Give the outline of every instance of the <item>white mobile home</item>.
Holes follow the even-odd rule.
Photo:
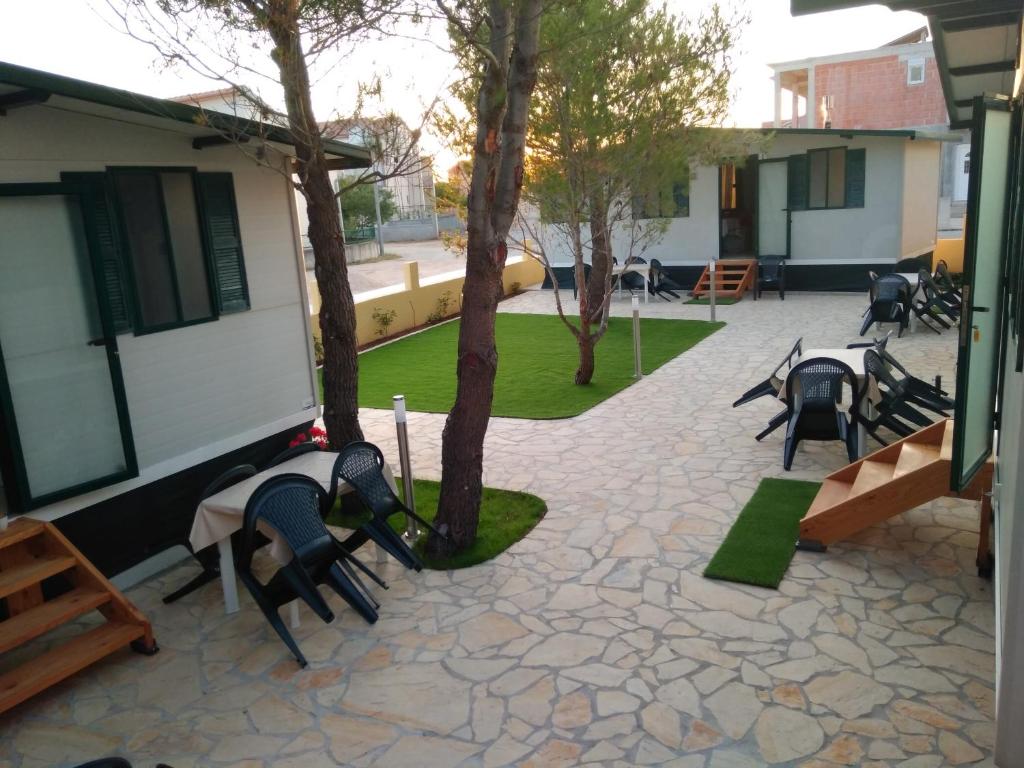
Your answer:
[[[0,63],[0,511],[52,520],[108,575],[118,574],[163,551],[187,530],[200,489],[228,465],[265,461],[315,418],[319,391],[311,358],[308,307],[293,193],[291,136],[280,127],[206,113],[197,108]],[[362,167],[370,162],[366,150],[332,142],[327,149],[337,167]]]
[[[673,214],[663,238],[640,255],[647,259],[657,258],[682,285],[693,285],[710,259],[772,255],[785,257],[787,288],[809,290],[845,290],[866,288],[868,270],[887,273],[900,259],[927,255],[935,248],[941,142],[954,137],[911,130],[766,129],[762,145],[741,164],[692,167],[690,178],[679,183]],[[571,257],[565,248],[553,257],[561,281],[571,285]],[[613,233],[613,251],[621,256],[628,250],[628,234],[624,227]]]

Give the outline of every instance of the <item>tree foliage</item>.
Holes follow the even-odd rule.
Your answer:
[[[362,184],[347,189],[341,192],[339,197],[344,224],[349,229],[371,226],[376,224],[376,215],[373,186]],[[381,222],[387,222],[394,216],[396,209],[393,193],[384,187],[378,187],[378,193],[381,217]]]
[[[645,0],[578,0],[559,13],[545,16],[542,26],[542,59],[530,115],[528,184],[524,194],[540,217],[526,226],[545,258],[549,247],[563,247],[573,254],[579,286],[586,283],[583,266],[588,257],[592,268],[587,289],[580,291],[579,323],[567,318],[558,299],[559,314],[581,345],[577,383],[589,383],[593,374],[593,347],[605,332],[610,294],[613,233],[627,246],[619,261],[629,261],[661,236],[668,218],[684,206],[694,162],[715,162],[734,151],[722,133],[705,130],[722,122],[729,105],[730,58],[740,18],[727,19],[716,5],[695,20],[677,17]]]

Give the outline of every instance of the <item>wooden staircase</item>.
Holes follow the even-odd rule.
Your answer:
[[[737,258],[735,259],[720,259],[716,262],[715,285],[716,298],[730,298],[738,300],[742,298],[744,293],[753,287],[756,278],[757,260],[750,258]],[[711,280],[710,268],[706,266],[695,286],[691,293],[696,298],[704,297],[710,290]]]
[[[982,501],[978,564],[981,572],[991,568],[988,543],[991,514],[990,490],[993,474],[992,462],[986,464],[966,491],[958,494],[950,490],[953,425],[952,419],[945,419],[885,447],[827,476],[800,525],[798,548],[823,551],[827,546],[884,520],[940,497],[949,496]]]
[[[105,622],[55,646],[42,653],[0,673],[0,714],[104,657],[130,644],[134,650],[151,655],[158,650],[148,621],[52,524],[23,518],[14,521],[0,535],[0,598],[5,602],[7,619],[0,621],[0,656],[94,610],[98,610],[105,618]],[[53,579],[46,592],[56,592],[62,584],[68,589],[47,600],[42,583],[45,579]]]

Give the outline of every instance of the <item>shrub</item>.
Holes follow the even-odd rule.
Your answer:
[[[393,309],[383,309],[375,306],[371,316],[377,327],[376,332],[377,336],[385,337],[388,333],[388,331],[397,316],[397,311]]]
[[[427,324],[435,324],[446,318],[451,314],[450,310],[451,300],[451,291],[445,291],[437,300],[435,310],[427,315],[426,320]]]

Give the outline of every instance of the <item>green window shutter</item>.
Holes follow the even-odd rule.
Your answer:
[[[91,188],[94,200],[94,226],[99,244],[104,283],[102,287],[110,312],[115,333],[129,332],[132,328],[132,317],[126,273],[120,251],[115,208],[106,193],[106,174],[102,172],[66,172],[61,174],[62,180],[86,185]]]
[[[806,154],[789,156],[788,161],[788,203],[790,210],[806,210],[808,202],[808,163]]]
[[[198,173],[196,177],[205,232],[216,288],[216,300],[219,313],[224,314],[247,310],[250,306],[232,176],[230,173]]]
[[[865,183],[866,149],[853,149],[846,152],[846,195],[845,208],[863,208],[865,203]]]

